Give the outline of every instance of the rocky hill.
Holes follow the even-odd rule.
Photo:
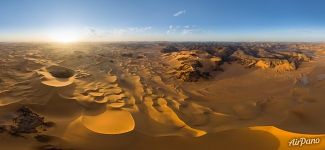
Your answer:
[[[170,66],[174,69],[173,74],[179,79],[192,82],[197,81],[201,78],[208,79],[213,71],[220,70],[222,64],[226,62],[229,63],[237,62],[247,67],[254,67],[262,69],[269,69],[273,70],[277,72],[292,71],[298,69],[299,65],[303,62],[307,62],[311,60],[311,57],[304,53],[298,50],[281,50],[278,48],[285,48],[280,45],[262,45],[258,46],[254,45],[230,45],[226,46],[222,45],[213,45],[209,44],[202,46],[192,43],[193,45],[187,43],[183,45],[181,44],[177,45],[181,50],[175,46],[168,46],[162,49],[163,56],[169,66]],[[198,49],[194,48],[201,47]]]

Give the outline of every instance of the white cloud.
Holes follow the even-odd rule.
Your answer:
[[[87,30],[89,36],[94,37],[100,38],[104,38],[108,36],[121,36],[129,34],[142,33],[144,33],[152,29],[152,27],[150,26],[146,26],[144,27],[131,27],[121,28],[117,28],[106,30],[104,30],[92,27],[88,27]]]
[[[115,29],[105,32],[113,36],[121,36],[125,34],[125,32],[126,34],[128,30],[124,29]]]
[[[146,26],[148,27],[132,27],[128,28],[128,31],[135,32],[144,32],[152,29],[152,27],[150,26]]]
[[[154,28],[151,26],[140,26],[136,27],[132,27],[116,28],[105,29],[93,27],[86,27],[83,33],[84,40],[91,41],[98,41],[113,40],[117,40],[117,41],[126,39],[133,40],[135,40],[131,38],[139,39],[135,37],[137,37],[146,36],[151,34],[152,33],[148,32]]]
[[[167,28],[166,34],[190,34],[194,32],[198,31],[198,30],[195,25],[189,25],[181,26],[177,26],[169,25],[168,30]]]
[[[172,16],[176,17],[186,13],[186,10],[181,10],[177,12]]]
[[[88,28],[88,29],[91,34],[96,35],[97,35],[97,30],[95,28],[91,27]]]
[[[189,34],[193,32],[195,30],[191,29],[183,29],[182,32],[182,34]]]
[[[172,26],[174,25],[169,25],[169,27],[166,32],[168,34],[172,34],[176,32],[177,31],[177,27]]]

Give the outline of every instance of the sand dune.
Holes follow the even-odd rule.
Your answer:
[[[132,115],[127,111],[123,110],[108,110],[103,113],[95,116],[91,116],[85,115],[83,116],[82,121],[83,125],[90,130],[97,133],[108,134],[119,134],[128,132],[133,130],[135,125]]]
[[[181,149],[197,150],[202,149],[271,149],[320,149],[324,146],[323,142],[319,144],[288,147],[288,142],[293,138],[299,137],[324,139],[325,128],[323,93],[325,86],[324,76],[325,70],[325,50],[317,49],[311,44],[309,49],[303,48],[291,53],[292,45],[284,45],[289,50],[255,50],[264,46],[236,45],[217,45],[213,51],[209,50],[192,49],[187,44],[175,43],[177,47],[183,46],[183,50],[175,49],[159,51],[168,45],[167,43],[148,43],[144,48],[139,48],[131,43],[95,43],[80,43],[70,45],[48,44],[24,44],[19,47],[3,44],[1,48],[9,48],[1,51],[0,82],[0,147],[6,149],[70,149],[87,150],[110,149]],[[12,135],[11,129],[18,114],[17,110],[25,108],[54,124],[50,128],[37,127],[35,133],[19,133]],[[235,54],[239,49],[243,49],[244,57]],[[306,60],[308,52],[312,53],[312,60]],[[274,48],[280,46],[275,44]]]

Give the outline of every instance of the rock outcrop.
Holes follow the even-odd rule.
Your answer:
[[[9,126],[3,126],[4,131],[7,130],[8,130],[10,134],[14,135],[19,136],[22,134],[37,133],[39,132],[38,128],[44,128],[40,131],[46,130],[44,129],[53,126],[53,123],[51,122],[46,122],[44,121],[44,117],[42,117],[30,110],[29,108],[25,107],[21,107],[21,108],[17,110],[17,115],[14,119],[13,117],[13,124]]]
[[[169,66],[173,67],[176,70],[173,72],[178,79],[182,79],[184,81],[189,81],[193,82],[197,81],[201,78],[209,78],[212,71],[220,69],[220,65],[226,62],[238,62],[245,66],[250,67],[254,67],[264,69],[269,69],[273,70],[277,72],[292,71],[297,69],[302,62],[306,62],[311,60],[311,57],[298,50],[291,50],[290,48],[280,44],[269,44],[261,43],[263,44],[237,43],[230,43],[227,45],[222,45],[215,43],[175,43],[176,46],[167,46],[161,51],[167,60]],[[180,51],[175,47],[184,47]]]
[[[180,51],[179,50],[177,47],[173,46],[168,46],[164,48],[160,51],[163,53],[168,53]]]
[[[202,78],[206,79],[210,77],[211,72],[214,71],[218,70],[220,64],[222,59],[219,57],[214,56],[204,51],[193,50],[191,51],[186,51],[174,52],[165,56],[165,58],[169,64],[173,69],[173,73],[175,74],[177,78],[182,80],[185,81],[193,82],[197,81],[201,78]]]
[[[296,70],[301,63],[305,61],[309,61],[310,59],[309,57],[304,54],[297,52],[278,52],[261,50],[257,51],[251,51],[237,50],[231,55],[231,59],[239,62],[244,65],[248,67],[256,67],[264,69],[274,69],[274,70],[279,72]]]

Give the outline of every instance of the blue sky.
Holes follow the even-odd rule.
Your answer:
[[[159,40],[170,41],[325,41],[325,1],[319,0],[209,0],[101,0],[9,0],[7,1],[0,1],[0,41],[44,41],[66,36],[76,38],[80,41],[153,41]]]

